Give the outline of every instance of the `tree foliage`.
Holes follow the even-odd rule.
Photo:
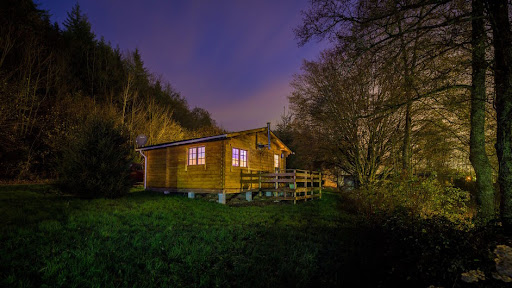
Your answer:
[[[302,121],[307,122],[312,128],[311,135],[319,140],[323,139],[323,143],[319,141],[316,155],[329,167],[337,167],[357,177],[362,184],[376,182],[378,173],[384,173],[388,171],[378,171],[381,167],[391,161],[392,156],[391,152],[397,139],[397,116],[380,112],[381,106],[392,96],[387,83],[377,78],[377,69],[370,59],[361,58],[352,65],[344,66],[344,60],[331,53],[324,53],[319,62],[305,62],[303,68],[304,73],[296,76],[292,84],[294,90],[290,99],[292,110],[301,113]]]
[[[94,198],[101,197],[112,198],[119,197],[127,193],[131,185],[129,177],[130,158],[131,151],[126,131],[120,126],[116,125],[114,121],[103,116],[94,115],[88,118],[83,126],[73,132],[66,141],[68,145],[63,150],[62,157],[58,163],[59,183],[64,191],[86,198]]]
[[[3,142],[0,146],[0,177],[10,179],[51,178],[56,176],[53,165],[65,135],[81,123],[88,111],[93,110],[107,111],[114,121],[127,128],[130,143],[133,148],[136,135],[143,133],[149,136],[149,144],[178,140],[188,137],[204,136],[221,132],[207,111],[199,107],[191,108],[184,97],[171,85],[145,68],[140,50],[122,52],[119,47],[113,47],[103,38],[98,39],[92,29],[92,25],[78,4],[74,6],[61,27],[50,23],[48,12],[39,9],[32,0],[7,0],[0,3],[0,136]]]
[[[388,155],[391,161],[379,163],[377,169],[380,176],[388,169],[398,172],[400,165],[402,177],[410,178],[413,173],[431,173],[435,170],[449,174],[455,169],[471,175],[473,169],[464,168],[470,159],[477,177],[478,196],[482,219],[491,219],[494,215],[493,163],[495,154],[487,148],[497,140],[497,153],[500,166],[499,178],[502,195],[502,211],[508,211],[507,189],[510,176],[509,157],[510,114],[507,109],[510,75],[510,27],[507,1],[433,1],[428,0],[406,1],[377,1],[315,0],[303,14],[303,23],[295,30],[300,46],[314,39],[328,39],[334,46],[336,57],[342,54],[345,59],[337,65],[343,69],[352,69],[354,62],[358,69],[365,66],[360,64],[361,59],[371,59],[377,69],[374,88],[382,89],[386,83],[389,97],[378,105],[377,113],[367,115],[394,115],[394,124],[400,135],[394,138],[392,148]],[[495,121],[491,103],[494,91],[485,88],[494,81],[496,85],[496,98],[504,100],[495,102],[498,121],[497,138],[492,139],[487,129],[494,126]],[[337,134],[350,134],[351,129],[338,122],[330,133]],[[327,145],[338,145],[339,139],[325,138]],[[494,78],[489,77],[491,71],[488,64],[495,59]],[[492,36],[494,46],[494,50],[488,49],[487,36]],[[295,88],[295,93],[289,98],[293,104],[299,89]],[[340,73],[339,78],[349,81],[346,75]],[[352,86],[361,86],[358,81],[353,79]],[[333,122],[324,115],[323,123]],[[353,108],[365,114],[363,107]],[[303,111],[296,108],[295,113],[299,114]],[[357,175],[354,170],[344,171]],[[488,31],[488,27],[492,28],[492,34]],[[321,58],[318,63],[326,62]],[[367,152],[367,159],[372,159]]]

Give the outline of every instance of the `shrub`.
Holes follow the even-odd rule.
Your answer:
[[[389,181],[383,182],[370,186],[363,187],[349,194],[354,200],[359,211],[370,217],[377,215],[383,215],[388,216],[405,212],[408,216],[417,217],[423,219],[430,219],[436,217],[444,217],[450,222],[461,227],[469,228],[473,226],[472,220],[472,212],[468,205],[470,201],[470,193],[466,191],[439,183],[433,176],[423,180],[399,181]]]
[[[129,175],[130,151],[127,134],[122,127],[117,126],[113,120],[105,119],[97,115],[89,118],[82,127],[70,135],[68,145],[62,152],[62,157],[58,164],[59,180],[60,187],[66,192],[75,194],[81,197],[88,198],[102,197],[111,198],[119,197],[128,192],[130,185]]]

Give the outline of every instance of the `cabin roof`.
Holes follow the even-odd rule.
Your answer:
[[[226,139],[234,137],[241,135],[262,132],[266,132],[267,127],[259,128],[241,131],[212,136],[190,139],[177,141],[146,146],[144,147],[137,148],[136,151],[143,151],[182,145],[215,141]],[[283,149],[291,153],[292,152],[271,130],[270,132],[271,136],[277,141],[281,149]]]

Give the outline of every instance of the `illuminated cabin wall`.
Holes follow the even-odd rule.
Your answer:
[[[271,142],[271,151],[267,148],[257,148],[257,143],[268,144],[267,132],[257,132],[253,133],[243,134],[223,140],[170,147],[146,151],[148,164],[147,171],[147,188],[167,188],[180,191],[188,189],[197,189],[197,192],[220,192],[224,190],[231,193],[240,191],[242,187],[240,181],[241,171],[261,171],[274,172],[274,155],[279,155],[279,166],[280,170],[286,169],[286,158],[287,154],[275,139]],[[189,148],[205,146],[205,165],[187,165],[187,152]],[[247,167],[232,167],[232,148],[247,150]],[[282,152],[284,157],[281,157]]]
[[[259,132],[257,133],[251,133],[232,138],[226,141],[225,153],[229,156],[224,160],[226,161],[225,170],[225,189],[229,192],[239,191],[241,187],[241,171],[259,171],[274,172],[274,155],[279,155],[279,166],[280,170],[286,169],[286,153],[284,158],[281,158],[281,153],[284,153],[274,138],[272,138],[270,151],[267,147],[261,148],[257,148],[257,143],[267,144],[268,140],[266,132]],[[236,167],[232,166],[231,152],[233,148],[240,148],[248,151],[248,167]],[[257,189],[257,184],[252,186]]]
[[[213,142],[209,142],[169,147],[147,151],[148,155],[148,165],[147,188],[171,188],[182,189],[186,188],[203,189],[221,189],[222,183],[221,167],[222,151],[222,141],[217,141]],[[188,148],[196,147],[205,146],[205,164],[199,165],[187,165],[187,154]]]

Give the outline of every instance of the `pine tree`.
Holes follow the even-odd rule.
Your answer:
[[[83,14],[78,3],[67,14],[67,18],[63,23],[65,28],[63,35],[67,44],[67,56],[69,63],[68,67],[70,70],[68,74],[69,82],[72,83],[72,90],[75,92],[81,91],[94,98],[95,90],[94,76],[96,72],[95,69],[96,36],[92,31],[90,22],[88,21],[87,16]]]

